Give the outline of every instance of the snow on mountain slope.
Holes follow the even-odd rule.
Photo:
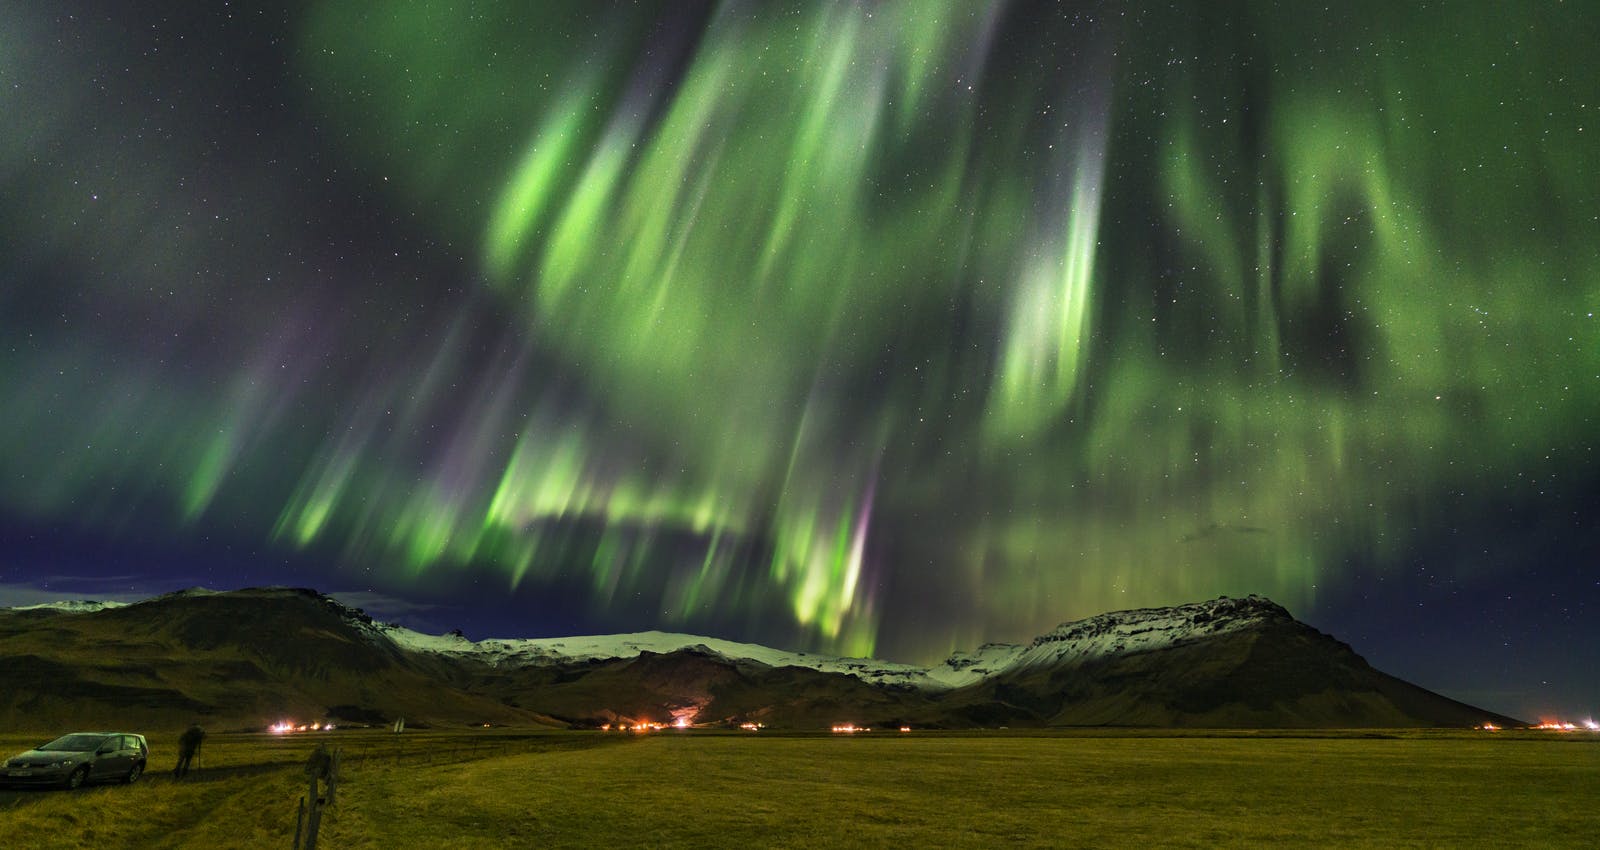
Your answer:
[[[699,647],[732,660],[754,661],[772,667],[793,666],[849,675],[877,684],[899,684],[929,688],[926,668],[871,659],[844,658],[800,652],[790,652],[757,645],[693,635],[655,631],[623,634],[536,639],[488,639],[476,642],[454,634],[431,636],[385,623],[377,628],[398,645],[407,649],[476,659],[494,666],[542,665],[637,657],[643,651],[662,654]]]
[[[85,613],[126,606],[128,603],[120,602],[89,600],[64,600],[59,601],[14,607],[10,610],[54,610],[72,613]]]
[[[494,666],[544,665],[636,657],[642,652],[664,653],[693,648],[702,648],[732,660],[753,661],[773,667],[794,666],[847,675],[875,684],[937,690],[960,688],[1011,670],[1040,665],[1073,664],[1105,656],[1143,652],[1181,644],[1274,621],[1292,619],[1286,610],[1262,597],[1252,596],[1241,599],[1222,598],[1179,606],[1114,612],[1066,623],[1026,645],[989,643],[974,651],[956,653],[932,668],[871,659],[847,658],[783,650],[701,636],[654,631],[626,634],[537,639],[490,639],[474,642],[456,634],[428,635],[393,625],[375,624],[376,631],[404,649],[475,659]]]
[[[1293,621],[1287,610],[1263,597],[1252,595],[1241,599],[1224,598],[1166,608],[1138,609],[1104,614],[1064,624],[1037,639],[1015,659],[1013,668],[1048,664],[1077,663],[1101,657],[1142,652],[1179,645],[1276,621]]]
[[[989,643],[972,652],[957,652],[939,664],[926,670],[929,678],[943,688],[957,688],[976,683],[1011,668],[1027,648],[1018,644]]]
[[[1277,619],[1292,619],[1286,610],[1264,598],[1254,595],[1241,599],[1223,598],[1166,608],[1138,609],[1108,613],[1063,624],[1025,646],[1013,644],[988,644],[971,653],[957,653],[927,671],[929,678],[945,687],[959,688],[1003,672],[1041,665],[1073,664],[1113,655],[1137,653],[1159,649],[1243,629]]]

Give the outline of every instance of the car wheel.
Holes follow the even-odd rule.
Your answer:
[[[125,784],[134,784],[140,777],[144,769],[144,763],[140,762],[134,764],[127,775],[124,780]]]
[[[67,789],[74,790],[82,786],[88,777],[89,769],[87,765],[75,769],[67,778],[65,784]]]

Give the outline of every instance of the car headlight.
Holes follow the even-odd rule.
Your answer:
[[[51,768],[63,768],[72,766],[75,762],[70,759],[64,759],[50,764],[46,767]]]

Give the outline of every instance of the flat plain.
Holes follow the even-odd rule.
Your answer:
[[[1594,847],[1600,839],[1600,735],[1525,732],[1186,733],[1089,730],[985,733],[880,731],[852,736],[667,731],[647,735],[493,730],[408,732],[342,731],[321,737],[345,755],[338,797],[323,821],[320,846],[343,848],[460,848],[688,846],[1204,847],[1274,843],[1304,846]],[[25,838],[27,847],[289,847],[306,778],[300,767],[317,740],[301,736],[215,735],[207,742],[199,774],[181,783],[169,779],[174,734],[153,735],[151,776],[135,785],[59,791],[0,791],[0,835]],[[43,738],[3,734],[0,745],[9,755]]]

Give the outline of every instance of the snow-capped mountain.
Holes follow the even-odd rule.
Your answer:
[[[622,634],[536,639],[490,639],[474,642],[456,634],[427,635],[392,624],[380,624],[380,632],[404,649],[480,661],[494,667],[543,666],[581,662],[634,658],[645,652],[664,654],[695,648],[734,661],[753,661],[771,667],[798,667],[847,675],[875,684],[898,684],[935,688],[939,683],[929,678],[927,668],[872,659],[848,658],[784,650],[702,636],[655,631]]]
[[[1016,656],[1010,667],[1079,662],[1114,655],[1142,652],[1180,645],[1273,622],[1293,622],[1287,610],[1263,597],[1252,595],[1238,599],[1228,597],[1165,608],[1149,608],[1107,613],[1063,624],[1036,639]]]
[[[970,652],[958,652],[931,668],[880,660],[778,650],[760,645],[687,634],[653,631],[623,634],[539,639],[489,639],[473,642],[457,634],[428,635],[388,623],[376,627],[387,638],[404,649],[479,661],[498,668],[636,658],[642,651],[663,654],[696,648],[733,661],[753,661],[772,667],[792,666],[851,676],[869,683],[937,691],[965,687],[997,675],[1029,667],[1079,663],[1112,655],[1150,651],[1244,629],[1269,621],[1293,619],[1285,609],[1260,596],[1238,599],[1222,598],[1167,608],[1152,608],[1109,613],[1063,624],[1027,645],[991,643]]]
[[[11,609],[19,611],[42,610],[51,610],[78,613],[92,612],[121,607],[127,604],[122,602],[90,600],[64,600],[31,605],[17,606]]]
[[[1109,613],[1063,624],[1026,644],[989,644],[929,667],[788,651],[701,636],[661,632],[522,640],[471,641],[457,634],[429,635],[377,622],[360,610],[309,589],[261,588],[236,591],[181,591],[130,604],[54,604],[26,610],[0,608],[0,724],[38,716],[41,710],[79,725],[182,724],[199,715],[264,726],[291,716],[377,724],[401,717],[434,723],[549,724],[593,728],[625,721],[820,730],[836,723],[933,728],[1091,726],[1212,727],[1354,727],[1516,725],[1517,721],[1445,698],[1375,670],[1348,646],[1298,621],[1272,602],[1256,597]]]

